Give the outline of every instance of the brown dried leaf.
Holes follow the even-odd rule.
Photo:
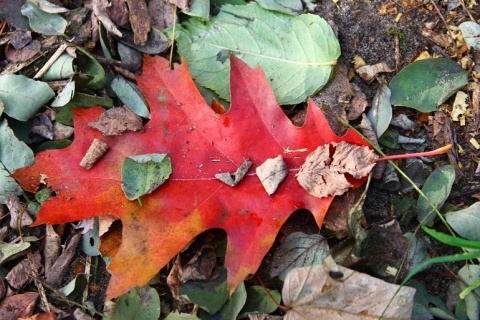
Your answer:
[[[216,265],[216,254],[212,246],[205,245],[195,255],[183,268],[182,273],[179,278],[182,283],[192,280],[209,280],[211,277],[213,272]]]
[[[36,301],[39,295],[38,293],[32,292],[26,292],[28,293],[19,294],[5,298],[0,304],[0,315],[2,320],[15,320],[22,317],[28,317],[32,315],[36,305]],[[13,317],[9,317],[9,315],[13,315]]]
[[[14,63],[18,63],[27,61],[33,58],[39,53],[41,48],[41,44],[39,40],[34,40],[24,47],[20,49],[14,49],[13,46],[7,45],[5,49],[5,56],[9,62]]]
[[[46,283],[52,286],[56,287],[61,284],[62,280],[69,268],[72,260],[75,255],[78,244],[82,236],[81,234],[74,234],[70,240],[65,250],[55,262],[51,269],[52,273],[46,274]]]
[[[106,11],[111,20],[118,26],[122,26],[126,25],[129,21],[129,13],[127,5],[125,1],[126,0],[103,0],[105,8]]]
[[[45,268],[45,273],[48,274],[51,268],[60,255],[61,249],[61,240],[59,235],[54,230],[52,225],[46,224],[46,234],[44,250],[45,262],[44,264]]]
[[[63,140],[71,138],[73,135],[74,131],[73,127],[67,126],[62,124],[58,122],[55,122],[53,126],[53,140],[57,141],[59,140]]]
[[[14,290],[19,290],[25,287],[33,281],[32,274],[31,265],[28,259],[24,259],[10,270],[5,279]],[[41,267],[41,255],[37,251],[32,260],[35,270],[38,274]]]
[[[348,174],[358,179],[367,176],[375,164],[378,157],[372,150],[364,146],[354,145],[344,142],[321,145],[313,152],[308,155],[305,162],[296,176],[296,178],[302,187],[311,195],[321,198],[333,195],[334,196],[340,195],[346,192],[352,186],[344,174]]]
[[[252,162],[248,159],[246,159],[242,165],[240,165],[234,173],[226,172],[219,173],[215,174],[215,178],[232,187],[236,186],[243,178],[246,174],[251,166],[252,166]]]
[[[115,107],[117,108],[112,108],[102,113],[102,115],[94,122],[88,123],[89,127],[94,128],[98,130],[107,136],[114,135],[120,135],[126,131],[134,131],[139,132],[143,131],[143,123],[141,117],[132,112],[129,108],[125,107]]]
[[[5,202],[10,212],[11,219],[9,225],[11,229],[17,230],[18,226],[18,222],[20,221],[20,227],[28,226],[33,223],[33,220],[28,213],[24,204],[20,202],[17,196],[12,193],[6,197]]]
[[[256,168],[256,173],[266,191],[269,195],[274,194],[281,182],[285,179],[288,174],[288,169],[281,155],[276,156],[278,157],[268,159],[262,164]]]
[[[168,0],[150,0],[148,4],[148,9],[150,16],[152,27],[157,29],[162,30],[167,27],[173,24],[174,18],[176,14],[176,6],[166,2]]]

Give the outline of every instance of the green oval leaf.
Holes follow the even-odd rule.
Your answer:
[[[241,312],[239,318],[245,317],[249,314],[256,314],[271,313],[277,309],[281,299],[281,294],[277,290],[273,290],[267,289],[271,295],[277,303],[277,304],[268,296],[263,287],[258,285],[247,288],[247,300],[244,307]]]
[[[480,25],[474,22],[470,21],[467,21],[462,23],[458,26],[462,33],[462,35],[469,49],[474,48],[475,50],[479,50],[480,48]]]
[[[46,103],[55,95],[54,91],[44,82],[32,80],[22,75],[7,74],[7,75],[0,76],[0,99],[2,99],[4,103],[5,113],[15,119],[22,121],[27,121]]]
[[[439,58],[437,59],[427,59],[414,62],[407,66],[394,77],[389,86],[391,93],[391,101],[392,105],[410,107],[416,109],[422,112],[428,112],[435,111],[439,105],[446,100],[460,88],[468,83],[468,76],[466,71],[461,68],[458,64],[448,59]]]
[[[66,79],[70,77],[74,74],[73,63],[74,58],[68,54],[65,53],[60,56],[53,64],[48,70],[42,78],[43,81],[49,81],[62,79]]]
[[[32,30],[38,33],[45,35],[63,35],[67,26],[67,22],[61,15],[57,14],[48,13],[40,9],[31,1],[27,0],[25,4],[21,7],[21,14],[29,18],[29,24]]]
[[[132,319],[141,320],[155,320],[159,319],[161,309],[159,296],[156,290],[150,287],[146,286],[141,288],[136,288],[123,295],[115,302],[114,311],[111,317],[112,320],[128,320]]]
[[[464,238],[472,240],[480,241],[480,202],[476,202],[467,208],[455,211],[448,212],[445,216],[447,221],[453,229],[457,233]]]
[[[146,101],[143,95],[135,84],[127,80],[120,76],[118,76],[111,82],[111,88],[123,103],[131,110],[136,114],[142,117],[149,119],[150,117],[150,112]]]
[[[198,304],[203,309],[209,313],[214,314],[219,311],[228,299],[229,295],[227,284],[227,273],[225,269],[222,269],[217,277],[209,281],[189,281],[183,285],[179,293],[193,303]]]
[[[146,194],[150,194],[167,180],[172,171],[170,157],[168,154],[147,154],[145,155],[139,155],[125,158],[122,168],[122,184],[121,186],[126,196],[130,200],[134,200]]]
[[[186,59],[193,77],[200,84],[215,91],[223,99],[230,100],[229,81],[230,67],[229,54],[233,54],[253,67],[260,64],[269,80],[279,104],[293,104],[302,102],[319,90],[326,84],[340,54],[339,43],[332,29],[325,20],[316,15],[307,14],[292,16],[266,10],[254,3],[243,6],[223,5],[219,14],[206,23],[193,19],[188,20],[179,28],[178,45],[179,51]]]
[[[436,208],[440,209],[448,197],[455,179],[455,171],[452,165],[446,165],[437,169],[430,174],[422,188],[422,191]],[[433,221],[436,215],[432,207],[423,197],[419,197],[417,203],[418,221],[422,224],[428,225]]]

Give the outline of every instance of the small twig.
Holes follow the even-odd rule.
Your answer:
[[[110,32],[119,37],[123,37],[123,34],[121,32],[112,21],[109,16],[103,5],[101,0],[94,0],[91,2],[91,6],[94,14],[97,18],[103,25],[108,32]]]
[[[430,0],[431,4],[432,3],[441,19],[445,26],[448,31],[448,25],[446,21],[440,11],[435,1],[434,0]]]
[[[33,79],[37,79],[42,77],[54,63],[66,49],[69,46],[65,43],[61,45],[57,50],[50,58],[40,70],[34,75]]]
[[[463,0],[459,0],[460,3],[463,8],[467,13],[469,17],[472,20],[470,21],[476,22],[475,20],[466,6]]]
[[[176,14],[177,8],[177,7],[175,4],[174,15],[173,25],[172,32],[172,37],[171,42],[172,40],[171,46],[169,58],[169,65],[172,70],[173,68],[173,51],[175,40],[176,24],[176,20],[177,12]]]
[[[50,305],[48,301],[45,289],[41,281],[39,281],[39,276],[35,267],[33,256],[30,249],[27,253],[27,257],[30,267],[30,269],[32,273],[32,277],[39,293],[41,301],[46,311],[49,312],[51,311]]]
[[[84,272],[87,280],[87,284],[83,292],[82,303],[85,304],[86,300],[87,302],[89,291],[89,283],[91,275],[91,256],[87,255],[86,257],[85,270]]]

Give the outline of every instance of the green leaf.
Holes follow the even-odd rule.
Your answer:
[[[30,148],[23,142],[17,139],[6,120],[0,121],[0,203],[5,203],[5,198],[9,193],[13,193],[17,195],[22,194],[23,192],[14,179],[9,175],[19,168],[31,165],[34,163],[34,155]]]
[[[41,144],[36,148],[36,152],[39,152],[51,149],[62,149],[67,147],[73,142],[70,140],[58,140],[56,141],[46,141]]]
[[[73,280],[72,280],[66,285],[58,290],[70,299],[74,299],[82,294],[84,290],[88,284],[88,282],[87,278],[85,274],[77,274]]]
[[[303,4],[301,0],[256,0],[257,3],[265,9],[279,12],[291,15],[297,15],[303,11]]]
[[[435,231],[434,229],[430,229],[424,226],[421,227],[424,231],[435,239],[450,246],[462,247],[465,248],[480,249],[480,241],[477,241],[469,240],[454,236]],[[480,251],[476,252],[478,253],[480,257]]]
[[[228,299],[229,295],[227,284],[227,274],[225,269],[223,269],[217,273],[217,277],[209,281],[190,281],[184,284],[179,293],[193,303],[198,304],[203,309],[209,313],[214,314],[219,311]]]
[[[28,0],[24,4],[21,9],[21,14],[29,18],[29,24],[32,30],[38,33],[45,35],[63,35],[67,26],[67,22],[61,15],[48,13],[39,9],[32,1]]]
[[[12,243],[6,243],[0,242],[0,265],[19,256],[19,255],[23,254],[24,251],[30,247],[30,242],[26,242],[16,243],[18,244]]]
[[[273,290],[267,289],[271,295],[277,303],[277,304],[269,297],[262,286],[253,286],[247,289],[247,300],[245,305],[241,312],[239,318],[243,318],[248,316],[248,314],[256,314],[269,313],[273,312],[277,309],[279,304],[281,300],[281,294],[277,290]]]
[[[294,232],[287,237],[280,245],[276,251],[273,257],[270,270],[270,276],[273,277],[278,276],[283,281],[289,271],[295,268],[322,264],[323,260],[328,253],[329,249],[326,239],[320,235],[316,234],[308,235],[301,232]]]
[[[241,310],[245,304],[247,297],[247,295],[244,283],[242,281],[233,294],[230,298],[215,315],[211,315],[205,312],[201,314],[201,319],[204,320],[229,319],[236,319]]]
[[[435,207],[436,209],[440,209],[448,197],[455,179],[455,172],[453,166],[447,165],[436,169],[430,174],[421,190]],[[432,207],[423,197],[419,197],[417,204],[417,213],[418,211],[417,219],[422,224],[428,225],[435,219],[436,213]]]
[[[462,35],[469,49],[473,48],[476,50],[480,50],[480,25],[474,22],[470,21],[467,21],[462,23],[458,26],[462,33]]]
[[[136,114],[140,116],[145,118],[150,119],[150,112],[148,108],[148,105],[143,95],[138,87],[133,83],[118,75],[111,83],[111,88],[123,103],[131,110]]]
[[[57,59],[44,75],[42,78],[43,81],[49,81],[62,79],[66,79],[70,77],[75,73],[73,67],[73,62],[74,58],[68,54],[64,53]]]
[[[462,267],[458,272],[458,277],[461,279],[460,284],[462,290],[480,280],[480,266],[468,264]],[[466,306],[469,319],[480,319],[480,302],[477,295],[480,295],[480,289],[475,289],[476,295],[472,293],[468,294],[465,298]]]
[[[146,194],[150,194],[156,189],[163,184],[172,172],[170,158],[169,154],[148,154],[144,155],[139,155],[125,158],[122,167],[122,182],[121,186],[126,196],[130,200],[134,200]]]
[[[189,11],[181,11],[184,13],[191,16],[196,17],[197,17],[204,20],[208,20],[210,15],[210,0],[192,0],[190,6]]]
[[[161,310],[160,305],[160,299],[157,291],[153,288],[147,286],[133,289],[126,294],[122,295],[115,303],[113,313],[110,319],[113,320],[129,320],[133,319],[138,320],[155,320],[159,319]]]
[[[448,212],[445,216],[446,220],[455,231],[461,236],[466,239],[480,241],[480,202],[476,202],[467,208],[455,211]]]
[[[194,315],[183,313],[179,313],[175,311],[171,313],[164,319],[167,320],[200,320],[200,318],[199,318]]]
[[[5,113],[15,119],[22,121],[27,121],[46,103],[55,95],[54,91],[44,82],[32,80],[22,75],[7,74],[7,75],[0,76],[0,98],[4,103]]]
[[[75,93],[75,82],[73,81],[69,81],[62,90],[52,102],[51,105],[53,107],[60,107],[64,106],[70,102],[73,98]]]
[[[60,108],[60,109],[56,115],[56,120],[64,125],[73,126],[73,115],[71,111],[72,107],[91,107],[95,105],[103,106],[108,108],[113,106],[113,100],[108,97],[94,96],[79,92],[75,92],[73,98],[67,104]]]
[[[179,52],[186,58],[193,77],[200,84],[215,91],[223,99],[230,100],[229,81],[230,67],[229,54],[233,54],[253,67],[259,64],[269,80],[279,104],[294,104],[302,102],[325,86],[340,54],[339,43],[333,31],[326,21],[316,15],[306,14],[294,17],[266,10],[254,2],[244,6],[223,5],[219,14],[206,23],[193,18],[179,26],[178,39]]]
[[[105,70],[97,60],[84,49],[81,47],[76,46],[75,48],[84,54],[80,56],[75,60],[78,62],[78,68],[89,77],[86,84],[90,89],[96,90],[100,89],[104,87],[106,83],[106,79]],[[76,81],[81,83],[80,79]]]
[[[435,111],[439,105],[445,101],[459,89],[468,83],[468,74],[456,63],[447,59],[440,58],[436,59],[427,59],[414,62],[409,65],[399,72],[392,80],[389,86],[391,93],[391,102],[393,105],[410,107],[418,110],[422,112],[428,112]]]
[[[392,117],[392,108],[390,103],[391,93],[390,89],[383,83],[378,90],[372,102],[372,105],[367,114],[367,116],[370,121],[375,132],[377,137],[381,137],[388,128]]]

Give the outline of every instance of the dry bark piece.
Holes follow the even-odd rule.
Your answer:
[[[129,20],[129,13],[127,5],[125,1],[126,0],[109,0],[107,5],[105,5],[105,9],[108,14],[108,15],[113,22],[114,23],[118,26],[123,26],[128,24]],[[108,2],[104,0],[104,4]]]
[[[268,159],[262,164],[256,168],[256,172],[257,176],[260,180],[268,195],[272,195],[277,189],[281,182],[285,179],[288,174],[288,169],[281,155],[276,156],[278,157]]]
[[[80,166],[84,167],[87,170],[91,169],[96,161],[100,159],[105,153],[108,149],[108,145],[104,142],[96,138],[95,138],[80,163]]]
[[[350,182],[346,179],[345,174],[348,174],[357,179],[367,176],[375,164],[378,157],[372,150],[365,146],[354,145],[344,142],[320,145],[316,150],[309,154],[297,175],[296,178],[300,185],[311,195],[321,198],[329,196],[336,196],[345,193],[351,186]]]
[[[215,178],[232,187],[236,186],[243,178],[246,174],[252,165],[252,162],[248,159],[246,159],[237,169],[234,173],[224,172],[215,174]]]
[[[103,133],[103,135],[109,136],[112,135],[120,135],[127,130],[132,131],[136,131],[138,132],[143,130],[143,123],[141,117],[132,112],[129,108],[125,107],[115,107],[117,108],[112,108],[102,113],[100,117],[94,122],[88,123],[89,127],[96,129]]]
[[[28,226],[33,223],[33,220],[28,213],[24,204],[20,202],[17,196],[12,193],[6,197],[5,202],[10,212],[10,217],[11,215],[9,227],[16,231],[19,225],[18,223],[20,220],[20,227]]]
[[[130,24],[133,30],[134,34],[134,43],[138,45],[142,45],[146,44],[148,36],[151,26],[150,18],[145,0],[126,0],[129,10],[129,14]]]

